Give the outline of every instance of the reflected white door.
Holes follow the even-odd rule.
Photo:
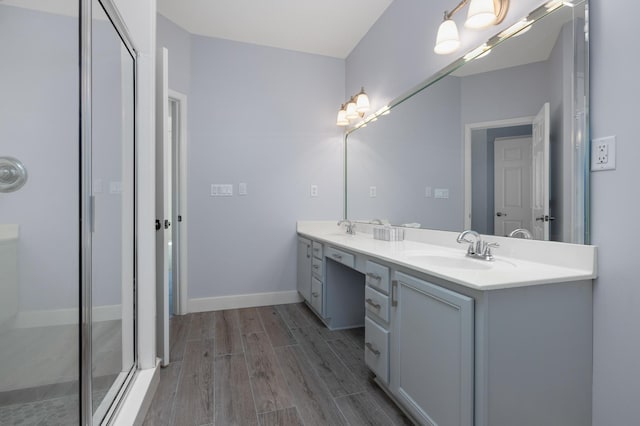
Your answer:
[[[532,223],[531,197],[532,187],[532,170],[532,136],[528,136],[509,138],[497,138],[494,143],[494,162],[495,166],[494,185],[494,235],[507,236],[515,229],[522,228],[531,229]]]
[[[549,226],[550,214],[549,210],[550,188],[550,162],[549,155],[550,133],[550,107],[549,103],[545,103],[533,122],[533,146],[532,150],[533,160],[533,193],[532,208],[534,221],[532,232],[534,239],[541,240],[549,240]]]
[[[171,175],[165,172],[171,170],[171,142],[169,137],[168,92],[168,52],[166,48],[160,48],[157,53],[156,76],[156,218],[157,222],[156,243],[156,346],[157,356],[162,359],[162,365],[168,365],[170,361],[169,356],[169,243],[171,239],[171,221],[170,217],[171,195]]]

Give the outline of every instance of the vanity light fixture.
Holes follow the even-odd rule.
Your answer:
[[[492,25],[497,25],[503,21],[507,13],[509,5],[509,0],[462,0],[453,10],[444,12],[444,20],[440,25],[437,34],[434,50],[435,54],[448,54],[457,50],[460,45],[460,40],[457,26],[451,17],[469,3],[469,8],[465,24],[465,28],[478,29],[486,28]]]
[[[346,109],[344,104],[342,104],[338,113],[337,120],[336,124],[339,126],[347,126],[349,125],[349,121],[346,117]]]
[[[341,105],[337,118],[336,123],[339,126],[348,126],[351,120],[354,120],[359,118],[363,118],[365,113],[370,109],[370,102],[363,86],[360,92],[350,97],[346,104]]]

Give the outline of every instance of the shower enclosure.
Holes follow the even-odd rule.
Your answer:
[[[0,109],[0,424],[90,425],[110,422],[136,368],[135,302],[135,85],[136,57],[128,33],[111,0],[5,0],[0,3],[0,92],[4,96]]]

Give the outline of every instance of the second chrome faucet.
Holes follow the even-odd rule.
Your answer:
[[[491,249],[499,247],[499,244],[494,242],[490,243],[484,242],[478,232],[471,230],[465,230],[459,234],[456,241],[459,243],[468,243],[467,256],[490,261],[495,260]]]

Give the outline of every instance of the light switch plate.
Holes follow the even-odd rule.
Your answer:
[[[614,170],[616,167],[616,136],[610,136],[608,137],[600,138],[592,140],[591,151],[591,171]]]
[[[434,191],[434,198],[439,199],[448,199],[449,197],[449,190],[444,188],[436,188]]]
[[[247,195],[247,183],[242,182],[238,184],[238,194],[241,195]]]
[[[375,186],[370,186],[369,189],[369,197],[373,198],[377,197],[377,187]]]
[[[212,184],[211,187],[211,191],[210,195],[213,197],[228,196],[233,196],[233,185],[231,184]]]

